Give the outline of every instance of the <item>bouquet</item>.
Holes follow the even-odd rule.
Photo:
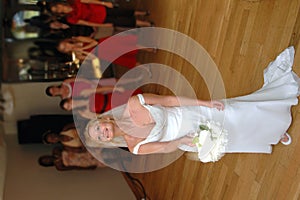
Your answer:
[[[196,132],[193,139],[193,142],[196,146],[198,150],[198,158],[203,162],[213,162],[217,161],[224,155],[226,146],[228,140],[227,139],[228,131],[223,128],[219,122],[210,121],[207,121],[207,122],[199,125],[199,127]]]

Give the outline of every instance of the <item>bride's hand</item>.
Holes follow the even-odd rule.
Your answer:
[[[213,108],[215,108],[219,110],[224,110],[224,104],[220,101],[213,100],[208,102],[208,107]]]
[[[186,135],[188,136],[185,136],[181,138],[180,139],[180,144],[182,144],[187,145],[192,147],[196,145],[193,143],[193,137]]]

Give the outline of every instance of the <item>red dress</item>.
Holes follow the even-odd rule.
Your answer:
[[[138,49],[137,51],[136,49],[137,45],[137,36],[135,35],[126,35],[122,36],[119,36],[107,37],[99,39],[99,44],[101,43],[100,47],[96,47],[93,49],[93,53],[98,56],[98,58],[111,62],[118,65],[126,67],[130,69],[136,66]],[[129,52],[127,53],[123,54],[125,53],[123,52]],[[117,58],[118,55],[122,55],[118,57]]]
[[[134,96],[135,95],[140,94],[143,92],[139,89],[138,89],[134,91],[132,90],[127,90],[123,92],[115,92],[114,94],[110,93],[105,94],[105,95],[101,93],[96,93],[90,96],[89,101],[89,107],[90,111],[96,113],[100,114],[107,111],[111,110],[111,109],[124,104],[127,103],[128,100],[130,96]],[[112,100],[112,94],[114,99]]]
[[[82,3],[81,4],[80,0],[72,0],[74,1],[69,1],[70,4],[73,9],[70,13],[68,13],[66,17],[68,23],[69,22],[71,24],[78,24],[76,23],[80,20],[83,20],[95,23],[99,23],[101,24],[105,21],[106,17],[106,10],[104,6],[96,4]]]

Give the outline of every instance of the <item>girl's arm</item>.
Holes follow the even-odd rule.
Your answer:
[[[77,81],[84,82],[92,85],[96,85],[95,86],[99,84],[95,81],[99,81],[97,80],[89,80],[85,78],[77,77],[71,77],[73,78],[68,78],[64,80],[64,82],[69,83]]]
[[[75,123],[73,122],[71,123],[69,123],[65,125],[61,131],[61,132],[70,130],[71,129],[76,129]]]
[[[167,142],[153,142],[145,144],[144,144],[139,147],[138,154],[145,154],[162,153],[168,153],[178,150],[178,146],[182,144],[188,145],[190,146],[194,146],[194,144],[192,142],[193,138],[188,136],[183,136],[185,137],[179,138],[179,139]],[[129,147],[129,149],[132,153],[133,152],[133,148]]]
[[[74,39],[76,41],[81,42],[87,44],[82,47],[78,48],[78,50],[84,50],[92,48],[98,45],[98,42],[95,40],[89,37],[82,36],[78,36],[76,37],[72,37],[72,39]]]
[[[119,92],[124,92],[124,88],[120,87],[110,86],[98,86],[97,88],[85,89],[82,91],[81,91],[80,95],[86,97],[87,97],[94,93],[100,93],[104,94],[113,92],[114,89]]]
[[[80,25],[84,25],[94,27],[111,27],[114,25],[111,23],[107,23],[103,24],[95,23],[83,20],[79,20],[76,24]]]
[[[59,171],[63,171],[72,170],[76,168],[74,167],[68,167],[64,165],[62,160],[60,159],[58,160],[56,160],[55,163],[55,168]]]
[[[81,153],[86,152],[87,151],[85,147],[84,146],[80,147],[75,147],[63,146],[63,149],[70,152]]]
[[[207,101],[185,97],[169,96],[159,95],[147,93],[144,93],[143,95],[146,104],[152,105],[156,104],[169,107],[178,106],[204,106],[212,108],[217,108],[218,110],[222,110],[224,109],[224,105],[222,102],[218,101]],[[137,102],[138,101],[138,97],[136,96],[132,97],[131,97],[129,101],[133,101]]]
[[[86,59],[91,59],[89,58],[93,56],[93,54],[82,50],[78,50],[76,51],[75,52],[76,58],[80,60],[80,61],[84,61]]]
[[[108,2],[96,0],[82,0],[79,2],[83,3],[96,4],[105,6],[109,8],[113,8],[113,3],[112,2]]]
[[[88,119],[95,119],[97,115],[96,113],[93,113],[87,108],[88,109],[80,110],[78,112],[81,116],[82,117]]]
[[[75,170],[89,170],[89,169],[91,170],[96,168],[98,167],[94,165],[86,167],[72,166],[65,166],[63,163],[63,161],[59,161],[61,162],[56,162],[55,165],[56,169],[60,171]]]
[[[64,83],[70,83],[75,81],[75,77],[73,78],[68,78],[63,80]]]

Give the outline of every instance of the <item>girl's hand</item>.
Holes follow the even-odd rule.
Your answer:
[[[78,112],[81,116],[82,117],[88,119],[95,119],[96,117],[96,113],[93,113],[88,110],[89,109],[85,109],[83,110],[79,110]]]
[[[224,110],[224,104],[220,101],[213,100],[209,102],[208,103],[208,107],[213,108],[215,108],[219,110]]]
[[[108,8],[113,8],[114,6],[112,2],[103,2],[103,5],[107,7]]]
[[[103,23],[105,24],[100,24],[94,25],[97,27],[113,27],[113,24],[111,23]]]
[[[116,87],[115,90],[119,92],[124,92],[125,91],[124,87]]]
[[[85,97],[89,97],[95,90],[90,91],[90,89],[86,89],[80,92],[80,96]]]

